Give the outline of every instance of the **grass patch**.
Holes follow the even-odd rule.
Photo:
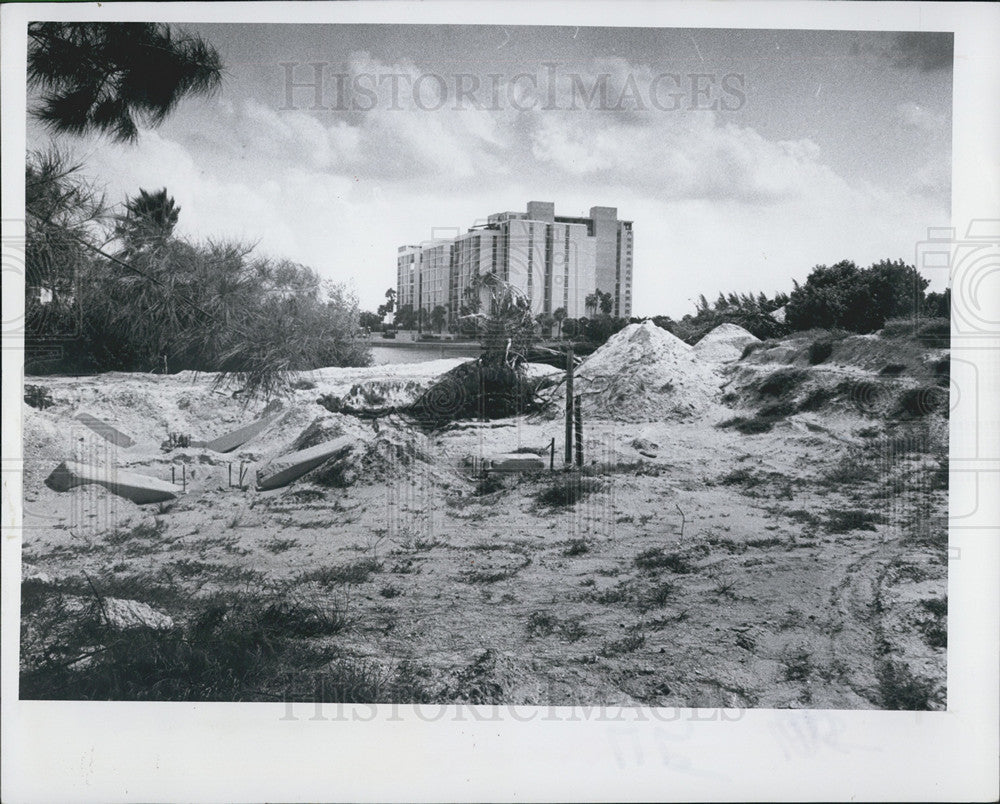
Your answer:
[[[641,610],[645,611],[651,609],[662,608],[675,599],[677,590],[676,585],[670,582],[664,582],[653,586],[644,593],[639,602]]]
[[[890,660],[880,662],[877,671],[880,697],[883,708],[891,710],[916,711],[928,710],[937,697],[935,684],[931,680],[915,676],[906,663]]]
[[[786,681],[805,681],[812,675],[814,668],[812,654],[803,646],[785,651],[780,658],[783,669],[783,676]]]
[[[718,428],[732,428],[743,434],[754,434],[768,432],[773,428],[774,421],[766,419],[737,416],[719,423]]]
[[[298,699],[314,699],[313,683],[304,690],[300,682],[311,669],[319,669],[337,654],[333,648],[314,645],[310,640],[337,635],[349,626],[346,614],[285,592],[218,595],[195,603],[183,621],[171,627],[157,629],[142,627],[116,631],[94,616],[95,607],[80,609],[69,615],[66,609],[58,610],[58,631],[37,644],[24,640],[20,694],[24,699],[76,700],[234,701]],[[44,630],[44,612],[37,612],[25,623],[29,632]],[[106,590],[93,585],[90,598],[96,606]],[[336,668],[321,671],[330,682],[342,680]]]
[[[291,538],[286,539],[275,536],[261,544],[262,548],[273,554],[280,554],[296,547],[299,543],[297,539]]]
[[[637,555],[634,560],[634,565],[645,571],[654,571],[665,569],[678,574],[688,574],[694,572],[695,568],[687,558],[676,552],[667,553],[661,548],[650,548]]]
[[[730,486],[737,485],[749,487],[759,485],[766,481],[762,477],[758,475],[746,468],[741,468],[732,471],[720,477],[717,482],[723,485]]]
[[[884,515],[875,512],[857,509],[832,509],[827,512],[827,518],[824,525],[827,532],[833,534],[843,534],[858,530],[869,531],[876,531],[876,525],[886,522]]]
[[[591,548],[585,539],[580,538],[578,539],[570,540],[562,552],[563,555],[569,557],[573,557],[589,553]]]
[[[374,559],[361,559],[347,564],[323,567],[305,572],[298,576],[298,581],[303,583],[314,582],[323,587],[329,587],[348,584],[360,584],[368,582],[373,574],[380,572],[383,567],[382,563]]]
[[[636,651],[645,644],[646,638],[644,634],[631,634],[619,640],[609,641],[604,643],[598,651],[599,655],[605,658],[612,658],[619,655]]]
[[[521,562],[504,567],[495,567],[468,569],[459,577],[461,581],[468,584],[492,584],[515,577],[519,571],[531,564],[533,560],[528,556],[524,556]]]
[[[536,502],[541,505],[549,507],[568,507],[574,505],[582,498],[602,488],[601,482],[595,478],[581,477],[574,474],[564,478],[560,478],[547,487],[539,491],[535,496]]]

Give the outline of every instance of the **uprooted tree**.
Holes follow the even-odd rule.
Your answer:
[[[530,301],[522,291],[493,273],[485,273],[475,278],[466,292],[467,300],[477,296],[483,303],[471,306],[486,308],[462,316],[463,325],[475,328],[483,353],[475,360],[462,364],[444,375],[415,401],[410,412],[426,423],[440,425],[457,419],[474,418],[500,418],[519,414],[532,409],[538,405],[535,385],[527,377],[527,356],[535,341],[535,321],[532,315]]]

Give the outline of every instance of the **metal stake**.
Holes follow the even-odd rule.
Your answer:
[[[565,463],[571,464],[573,459],[573,443],[574,373],[575,369],[573,349],[571,345],[567,351],[566,378],[566,410],[565,433]]]
[[[584,462],[583,432],[582,421],[582,413],[581,396],[576,396],[575,401],[574,413],[575,423],[576,461],[578,467],[582,467]]]

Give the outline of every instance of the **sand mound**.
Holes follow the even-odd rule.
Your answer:
[[[739,359],[748,343],[759,342],[758,338],[740,326],[730,323],[725,323],[718,326],[702,337],[694,347],[694,351],[701,359],[714,362],[726,362]]]
[[[650,321],[639,324],[631,324],[615,335],[585,360],[577,370],[576,392],[583,397],[583,412],[602,418],[632,421],[651,421],[688,418],[703,410],[710,403],[718,388],[720,380],[713,370],[695,359],[690,346]]]

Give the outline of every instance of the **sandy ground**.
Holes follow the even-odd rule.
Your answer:
[[[927,693],[926,708],[944,708],[946,651],[927,601],[942,601],[947,589],[947,490],[926,480],[937,466],[925,452],[905,455],[893,448],[880,419],[845,406],[784,416],[770,432],[748,435],[715,425],[745,408],[747,394],[721,405],[721,392],[743,389],[774,367],[763,354],[757,363],[713,367],[714,399],[684,420],[622,422],[591,417],[585,421],[586,493],[570,504],[548,504],[539,495],[570,477],[558,471],[481,482],[472,475],[472,459],[522,449],[546,450],[554,438],[559,468],[564,433],[561,419],[537,416],[492,422],[465,422],[435,434],[422,433],[395,416],[373,422],[329,414],[316,400],[324,394],[361,396],[368,386],[382,399],[405,400],[462,360],[318,371],[282,405],[278,423],[230,456],[194,448],[165,451],[160,445],[171,431],[211,439],[259,416],[264,403],[243,406],[205,376],[104,375],[90,378],[39,378],[56,403],[42,412],[25,406],[25,575],[57,580],[86,573],[169,579],[193,598],[221,589],[289,582],[346,609],[354,625],[337,639],[350,654],[391,668],[408,660],[443,697],[488,656],[499,699],[508,703],[758,707],[891,708],[894,693],[885,668],[892,664]],[[345,488],[329,488],[308,477],[283,489],[258,493],[251,482],[255,465],[292,448],[301,433],[318,419],[369,440],[381,437],[402,445]],[[165,478],[186,476],[186,493],[173,503],[140,507],[91,485],[60,494],[42,482],[59,461],[72,456]],[[330,589],[302,579],[303,574],[364,558],[379,562],[368,581]],[[136,440],[130,448],[115,447],[72,418],[80,411],[99,416]],[[812,368],[813,376],[833,382],[868,370],[837,365]],[[869,470],[846,480],[830,479],[861,454]],[[156,538],[127,536],[141,523],[156,524]],[[241,461],[247,471],[245,488],[229,486],[237,482]]]

